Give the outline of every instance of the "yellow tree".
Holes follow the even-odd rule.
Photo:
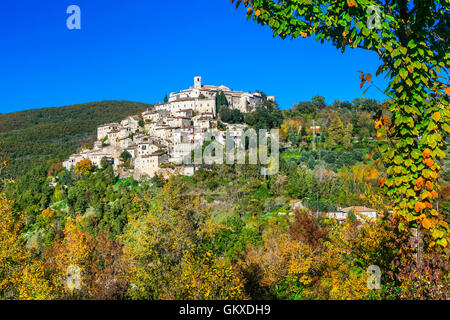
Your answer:
[[[24,246],[21,231],[23,220],[21,215],[15,215],[12,210],[12,202],[6,199],[3,194],[0,194],[0,296],[4,298],[12,298],[15,293],[14,287],[17,279],[21,276],[21,271],[23,266],[27,260],[27,253]]]
[[[164,186],[162,192],[151,198],[134,199],[133,205],[139,210],[129,218],[129,222],[124,233],[120,238],[124,246],[124,253],[130,264],[129,277],[132,288],[130,292],[131,297],[139,299],[175,298],[175,289],[172,281],[180,274],[179,265],[186,251],[190,251],[194,247],[195,228],[196,221],[194,207],[197,206],[183,195],[184,187],[180,177],[172,176]],[[198,217],[198,221],[202,221],[202,217]]]
[[[78,222],[73,219],[66,219],[66,225],[63,231],[64,235],[64,239],[57,239],[50,248],[47,248],[44,254],[44,261],[46,270],[50,273],[53,287],[60,297],[65,298],[87,296],[87,288],[89,273],[90,257],[94,249],[93,241],[91,236],[81,230],[78,223],[81,218],[77,218]],[[68,283],[72,280],[76,283],[72,286]]]
[[[84,176],[89,174],[93,169],[93,165],[91,161],[87,159],[84,159],[80,161],[75,165],[74,170],[75,174],[79,176]]]
[[[214,257],[209,251],[203,255],[194,257],[192,253],[188,253],[184,256],[181,267],[181,276],[178,285],[179,289],[178,298],[192,300],[208,300],[212,299],[229,300],[234,300],[245,299],[244,289],[244,285],[243,281],[227,259]]]
[[[48,300],[57,298],[58,296],[53,287],[49,279],[43,262],[37,259],[33,259],[35,260],[30,261],[24,265],[19,276],[15,279],[15,285],[17,292],[16,298],[20,300]]]

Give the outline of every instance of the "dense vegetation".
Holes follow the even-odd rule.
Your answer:
[[[385,206],[391,201],[380,189],[379,178],[386,173],[376,147],[373,109],[361,108],[362,102],[325,104],[323,98],[315,97],[310,101],[299,103],[289,110],[281,111],[271,103],[261,104],[254,113],[244,116],[259,120],[249,125],[256,128],[262,124],[280,129],[281,146],[280,169],[278,175],[263,177],[257,165],[220,165],[197,170],[192,177],[173,176],[168,181],[156,176],[148,182],[119,178],[106,161],[101,168],[94,168],[88,161],[79,163],[72,171],[64,170],[56,153],[49,154],[50,160],[39,163],[13,183],[6,182],[0,201],[0,297],[20,299],[353,299],[448,298],[448,275],[445,257],[426,252],[427,274],[411,271],[411,261],[405,263],[397,242],[409,240],[399,235]],[[376,209],[381,216],[376,223],[359,221],[353,214],[344,225],[327,217],[326,212],[352,205],[368,206]],[[370,290],[367,286],[367,267],[375,264],[382,269],[381,290]],[[68,283],[75,266],[80,273],[80,288]],[[441,196],[441,210],[448,212],[448,194]],[[301,199],[302,207],[292,208],[292,200]],[[450,182],[446,177],[441,184],[448,186]],[[313,138],[312,120],[317,136]],[[448,165],[443,162],[442,166],[448,173]]]
[[[380,177],[380,186],[392,201],[386,207],[392,209],[393,223],[401,234],[406,234],[415,239],[416,247],[409,244],[402,245],[402,251],[415,260],[415,269],[423,269],[423,260],[420,239],[426,238],[425,244],[438,254],[446,251],[450,240],[450,229],[445,215],[441,214],[439,205],[442,176],[441,164],[446,155],[446,138],[450,132],[450,89],[448,78],[450,67],[450,57],[448,49],[450,7],[447,0],[435,0],[426,2],[402,0],[349,0],[345,1],[323,0],[302,1],[278,0],[231,0],[237,8],[241,5],[247,8],[246,17],[261,25],[270,28],[275,37],[286,38],[313,37],[322,43],[328,41],[343,52],[347,49],[363,49],[378,54],[380,64],[375,75],[383,74],[389,81],[384,93],[389,99],[377,112],[375,125],[382,161],[386,168],[384,177]],[[372,75],[359,70],[360,89],[367,85],[365,91],[374,88],[380,90],[372,81]]]
[[[5,175],[15,178],[22,176],[34,167],[50,159],[56,158],[65,159],[78,148],[86,144],[92,144],[96,138],[96,129],[98,125],[121,120],[128,116],[145,111],[150,105],[135,102],[121,101],[104,101],[56,108],[35,109],[0,115],[0,145],[7,156],[12,160],[10,166],[6,168]]]

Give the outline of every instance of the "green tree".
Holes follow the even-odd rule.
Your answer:
[[[392,196],[396,221],[400,230],[409,230],[419,224],[433,235],[434,241],[429,242],[431,247],[438,243],[442,248],[448,245],[449,229],[442,215],[434,209],[430,201],[437,198],[437,193],[432,195],[430,189],[438,187],[437,182],[439,169],[434,161],[445,157],[443,142],[443,133],[450,133],[449,86],[439,79],[444,71],[448,73],[449,63],[448,45],[450,16],[450,8],[448,0],[419,1],[397,0],[351,0],[341,1],[327,0],[296,1],[288,0],[248,0],[243,2],[231,0],[249,7],[246,16],[261,24],[270,26],[275,36],[296,38],[316,35],[316,40],[323,42],[328,39],[335,46],[343,51],[348,47],[370,50],[378,54],[381,62],[376,75],[385,72],[390,81],[385,93],[392,98],[387,104],[392,120],[388,122],[380,120],[376,126],[381,144],[380,149],[384,155],[383,159],[388,169],[388,177],[382,184],[389,196]],[[361,74],[361,88],[366,83],[372,83],[372,75]],[[419,178],[428,180],[430,188],[418,187],[416,182]]]
[[[306,125],[306,124],[305,122],[302,126],[300,133],[300,137],[303,139],[307,136]]]
[[[230,123],[232,120],[233,119],[232,110],[227,106],[222,105],[219,109],[220,110],[218,114],[219,114],[220,120],[227,123]]]
[[[350,210],[348,213],[347,219],[352,222],[356,222],[357,218],[355,213],[354,210]]]
[[[91,161],[87,159],[84,159],[80,161],[74,166],[74,171],[77,176],[86,176],[90,174],[94,169],[94,167]]]
[[[126,151],[123,151],[120,155],[121,160],[125,162],[131,159],[132,157],[132,156],[129,152],[125,150]]]
[[[326,107],[325,98],[321,96],[314,96],[311,102],[315,109],[324,109],[322,108]]]
[[[225,95],[221,90],[220,92],[216,94],[216,113],[219,114],[221,109],[221,107],[228,106],[228,102]]]
[[[351,136],[352,128],[351,123],[345,126],[339,116],[335,116],[330,126],[327,131],[327,137],[325,141],[325,147],[328,149],[333,150],[341,146],[346,149],[351,149]]]
[[[110,163],[106,157],[102,157],[100,164],[103,169],[108,168],[106,167],[110,166]]]
[[[251,126],[256,130],[262,129],[266,129],[279,128],[283,121],[283,115],[276,104],[276,103],[270,100],[267,100],[262,103],[256,106],[255,111],[246,114],[244,118],[245,123]]]

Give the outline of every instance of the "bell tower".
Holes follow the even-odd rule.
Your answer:
[[[200,76],[196,76],[195,78],[194,76],[194,88],[196,88],[200,89],[202,86],[201,82],[201,78]]]

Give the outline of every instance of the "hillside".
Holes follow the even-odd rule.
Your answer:
[[[29,110],[5,114],[0,114],[0,147],[12,161],[5,172],[6,176],[16,178],[21,176],[34,167],[49,159],[58,157],[63,159],[75,152],[78,147],[87,143],[92,143],[95,139],[97,126],[104,123],[119,121],[130,115],[143,112],[151,105],[136,102],[122,101],[103,101],[60,107]]]

